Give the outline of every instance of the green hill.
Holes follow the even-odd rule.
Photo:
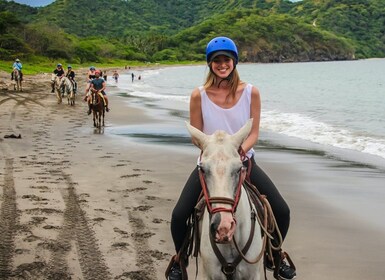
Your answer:
[[[57,0],[48,6],[36,8],[0,0],[1,15],[0,26],[0,58],[5,59],[12,57],[29,57],[39,55],[55,59],[62,58],[73,62],[100,61],[107,59],[119,59],[145,61],[157,61],[204,60],[204,46],[212,36],[223,35],[233,37],[239,46],[242,62],[270,62],[338,60],[373,57],[385,57],[385,7],[382,0],[306,0],[294,3],[286,0],[151,0],[134,1],[130,0]]]

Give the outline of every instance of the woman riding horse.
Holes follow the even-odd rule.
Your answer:
[[[240,147],[240,151],[245,151],[248,159],[244,163],[250,170],[250,179],[252,184],[258,187],[260,193],[267,196],[269,200],[283,238],[285,238],[288,231],[290,218],[290,209],[276,187],[270,179],[256,163],[254,157],[254,151],[253,147],[257,142],[259,134],[260,115],[261,109],[260,93],[256,87],[241,81],[236,68],[238,61],[238,51],[234,42],[226,37],[218,37],[211,40],[206,47],[206,59],[210,71],[207,76],[204,86],[198,87],[192,92],[190,100],[190,124],[204,133],[209,135],[220,129],[231,135],[238,131],[249,119],[253,119],[251,131]],[[197,166],[192,172],[183,189],[179,199],[172,213],[171,224],[171,231],[177,255],[182,247],[187,231],[187,221],[191,215],[202,191],[202,187],[199,177],[199,167]],[[273,263],[279,266],[276,271],[280,278],[291,279],[296,277],[296,270],[281,260],[281,251],[273,251],[274,261],[270,260],[267,267],[274,268]],[[182,272],[178,262],[175,262],[168,274],[168,280],[177,280],[182,279]],[[232,227],[225,235],[231,236]],[[199,146],[199,142],[193,138],[193,143]]]

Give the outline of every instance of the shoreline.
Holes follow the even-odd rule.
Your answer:
[[[54,95],[48,93],[49,83],[38,76],[29,90],[22,93],[0,91],[0,133],[0,178],[3,190],[0,196],[1,211],[12,206],[19,216],[0,214],[0,228],[11,236],[10,240],[0,239],[4,245],[0,252],[0,263],[6,268],[1,272],[10,274],[9,279],[44,279],[53,275],[61,275],[75,279],[164,279],[164,272],[173,251],[170,229],[170,216],[181,189],[194,166],[199,152],[194,146],[150,143],[128,137],[111,134],[110,130],[120,126],[133,126],[160,127],[169,122],[184,127],[181,118],[156,118],[157,108],[143,107],[139,104],[129,104],[110,87],[111,112],[106,113],[106,128],[100,131],[93,128],[91,118],[86,113],[86,106],[78,95],[75,107],[57,103]],[[345,166],[338,160],[281,149],[259,149],[256,154],[256,160],[276,184],[291,208],[291,225],[284,247],[290,254],[298,269],[298,279],[324,280],[326,274],[329,279],[381,279],[385,270],[380,262],[385,255],[384,229],[375,222],[377,217],[369,221],[366,216],[372,214],[381,215],[383,208],[373,210],[364,203],[366,199],[382,198],[385,173],[375,173],[363,166]],[[22,139],[3,139],[4,134],[22,134]],[[6,221],[13,221],[15,226],[4,227]],[[358,204],[357,209],[352,209],[349,203]],[[196,272],[192,264],[190,278]],[[96,256],[90,260],[87,255]]]

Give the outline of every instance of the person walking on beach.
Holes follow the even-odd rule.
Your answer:
[[[23,78],[22,67],[23,67],[21,61],[17,58],[13,64],[12,67],[11,80],[15,79],[14,78],[14,72],[13,72],[15,69],[19,71],[20,75],[20,79],[22,82]]]
[[[193,90],[190,99],[190,124],[206,134],[211,134],[220,129],[232,134],[238,131],[251,117],[253,121],[251,132],[241,146],[250,160],[251,167],[250,182],[257,187],[260,193],[268,198],[283,238],[285,238],[288,231],[290,219],[290,209],[272,181],[255,162],[253,146],[258,142],[261,107],[260,93],[257,88],[240,80],[236,66],[238,62],[238,51],[236,45],[229,37],[216,37],[209,42],[206,48],[206,59],[210,71],[206,78],[205,84]],[[184,187],[172,213],[171,224],[171,232],[176,252],[180,252],[187,230],[187,221],[192,213],[202,190],[198,173],[198,165],[192,172]],[[279,276],[284,279],[293,279],[297,276],[295,269],[282,260],[279,270]],[[182,273],[179,264],[174,262],[168,274],[168,280],[177,280],[182,279]],[[281,251],[273,251],[274,258],[281,258]],[[274,267],[272,261],[266,260],[267,269]],[[248,166],[248,160],[243,165]]]
[[[107,72],[105,69],[103,72],[103,78],[106,82],[107,80]]]
[[[132,80],[133,83],[134,81],[135,76],[134,73],[131,74]]]
[[[114,70],[113,74],[113,78],[117,84],[119,76],[119,75],[117,71],[118,70]]]

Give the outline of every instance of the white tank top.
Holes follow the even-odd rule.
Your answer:
[[[211,101],[206,92],[203,86],[199,87],[200,92],[201,96],[201,107],[203,119],[203,132],[209,135],[213,134],[217,130],[222,130],[226,132],[231,135],[237,132],[251,117],[250,113],[252,84],[247,84],[239,99],[236,104],[232,107],[227,109],[222,108]],[[247,156],[250,157],[255,154],[253,149],[252,149],[247,152]]]

